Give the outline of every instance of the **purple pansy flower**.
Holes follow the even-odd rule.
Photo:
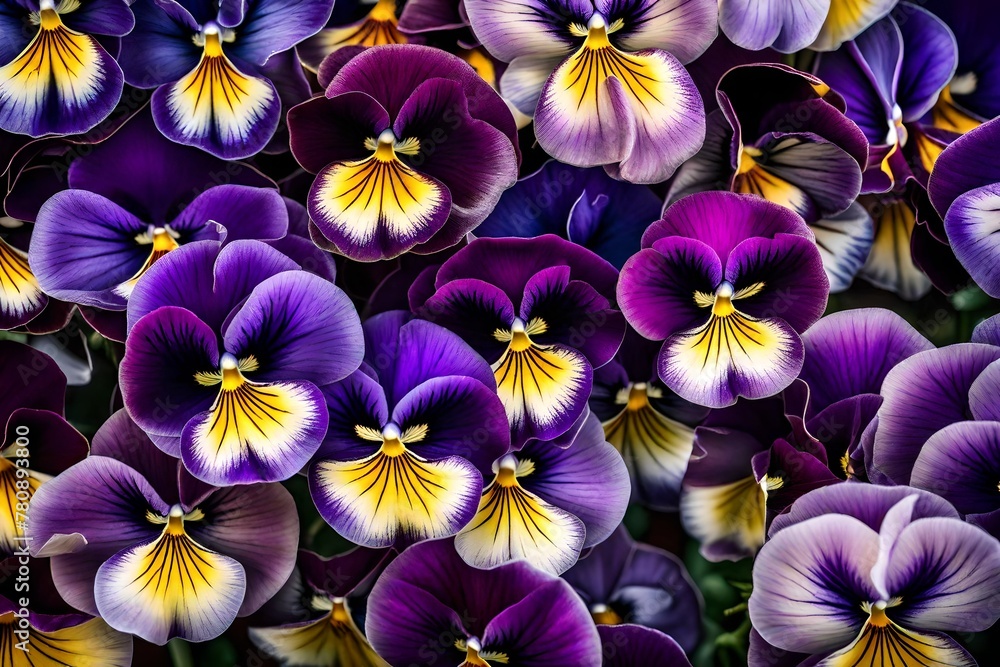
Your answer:
[[[339,0],[334,3],[333,13],[322,30],[298,44],[296,51],[304,66],[313,71],[318,71],[323,60],[333,52],[345,47],[354,46],[369,47],[382,45],[408,43],[408,39],[398,26],[400,19],[398,10],[399,0]],[[405,2],[404,9],[415,2]]]
[[[830,286],[810,230],[798,215],[779,205],[749,196],[715,192],[697,193],[675,203],[644,233],[642,250],[625,264],[618,287],[619,301],[630,324],[647,339],[664,341],[658,360],[658,374],[668,388],[689,401],[711,408],[732,405],[738,397],[761,398],[779,393],[795,378],[802,366],[803,352],[799,335],[820,317],[825,307]]]
[[[0,341],[0,441],[0,557],[7,556],[26,546],[23,527],[29,499],[46,481],[87,456],[88,442],[64,417],[64,401],[67,383],[66,377],[52,358],[40,351],[13,341]]]
[[[609,538],[563,575],[586,603],[596,623],[603,625],[635,624],[659,630],[669,635],[686,651],[694,651],[701,635],[701,596],[680,560],[668,552],[634,541],[622,525]]]
[[[681,484],[693,449],[694,427],[709,413],[707,409],[684,400],[665,387],[657,375],[656,360],[660,344],[643,338],[630,327],[615,359],[595,372],[589,406],[602,422],[606,438],[621,454],[629,471],[632,482],[631,501],[656,509],[672,510],[677,508]]]
[[[327,280],[301,270],[294,261],[262,242],[243,240],[222,245],[215,241],[195,241],[173,251],[153,265],[137,283],[130,297],[128,311],[129,334],[120,370],[121,392],[130,414],[166,453],[180,457],[193,475],[211,484],[226,485],[286,479],[302,469],[319,447],[326,432],[329,419],[320,386],[342,379],[357,368],[364,352],[359,318],[347,295]]]
[[[483,490],[477,513],[455,538],[455,547],[464,560],[475,567],[487,569],[519,559],[527,560],[539,569],[556,574],[566,571],[577,561],[582,550],[604,542],[625,515],[630,491],[628,473],[619,454],[605,441],[600,422],[590,415],[567,448],[534,439],[521,449],[504,456],[494,465],[495,475]]]
[[[87,665],[101,665],[105,667],[129,667],[132,663],[133,644],[131,636],[113,629],[104,620],[81,613],[62,600],[54,585],[48,560],[27,558],[24,554],[0,560],[0,633],[5,667],[34,667],[39,664],[66,665],[73,667],[83,667]]]
[[[705,137],[704,107],[693,81],[681,63],[696,59],[717,35],[718,5],[713,0],[468,0],[464,2],[475,34],[494,57],[510,64],[500,79],[500,92],[521,112],[535,118],[535,133],[541,148],[558,160],[579,167],[604,166],[613,177],[636,183],[657,183],[669,177],[678,165],[697,151]]]
[[[613,308],[614,292],[618,274],[614,267],[584,248],[550,234],[530,239],[478,239],[446,261],[435,275],[421,274],[434,282],[425,293],[419,280],[411,290],[411,304],[419,316],[441,324],[459,334],[491,364],[513,434],[512,444],[517,449],[530,439],[554,440],[565,434],[571,440],[586,414],[594,369],[610,362],[622,342],[626,326],[622,314]]]
[[[366,597],[377,577],[392,558],[392,551],[359,547],[327,559],[308,551],[300,550],[296,569],[283,588],[265,607],[269,616],[279,617],[281,625],[250,628],[249,635],[254,644],[269,656],[284,664],[304,667],[388,667],[387,663],[377,655],[360,630],[363,622]]]
[[[762,640],[779,649],[817,657],[809,665],[888,665],[888,656],[899,656],[905,662],[973,667],[976,663],[966,651],[944,632],[985,631],[1000,615],[995,601],[1000,592],[1000,542],[983,532],[958,520],[954,509],[941,500],[938,504],[910,488],[889,489],[856,484],[841,484],[802,497],[780,525],[776,522],[755,564],[753,592],[749,601],[749,615]],[[751,653],[751,667],[760,667],[769,663],[756,659],[760,654]]]
[[[994,297],[1000,296],[1000,271],[997,260],[1000,250],[996,234],[1000,226],[996,213],[1000,200],[1000,170],[995,156],[1000,147],[1000,119],[995,119],[980,126],[955,141],[941,155],[931,176],[929,187],[930,200],[944,221],[944,230],[952,250],[965,269],[984,291]]]
[[[0,5],[0,111],[0,130],[37,137],[49,134],[75,134],[88,131],[107,118],[121,98],[124,80],[121,69],[116,61],[118,38],[132,30],[135,23],[128,1],[120,0],[5,0]]]
[[[309,469],[310,492],[322,516],[339,533],[354,542],[371,547],[386,547],[453,535],[472,519],[478,505],[484,474],[489,474],[492,462],[507,453],[510,441],[503,407],[495,393],[490,366],[454,333],[425,321],[406,322],[411,315],[403,310],[376,315],[364,324],[366,356],[361,369],[339,383],[323,387],[330,414],[330,428]]]
[[[456,244],[488,215],[504,190],[515,183],[519,158],[514,120],[502,99],[472,68],[457,57],[432,48],[415,45],[387,45],[366,50],[344,63],[342,58],[331,58],[319,79],[328,82],[326,93],[292,109],[289,114],[292,152],[306,170],[317,175],[307,199],[314,226],[314,237],[320,244],[358,261],[389,259],[411,250],[425,255]]]
[[[586,608],[566,582],[536,569],[526,562],[515,562],[490,570],[474,569],[459,558],[450,539],[419,544],[405,551],[382,573],[369,598],[365,632],[375,649],[389,664],[406,665],[418,661],[430,667],[491,667],[507,664],[529,667],[601,667],[601,640]]]
[[[238,617],[254,612],[278,591],[293,570],[299,529],[293,498],[281,485],[236,486],[219,490],[193,479],[177,461],[156,448],[123,409],[112,416],[98,432],[92,444],[92,455],[42,486],[32,500],[27,532],[36,556],[51,556],[54,582],[62,597],[79,610],[102,617],[112,627],[162,645],[174,636],[200,642],[220,635]]]
[[[847,114],[861,128],[872,147],[864,177],[863,192],[885,192],[903,184],[907,178],[916,177],[924,183],[946,141],[920,122],[936,103],[940,92],[949,82],[956,69],[957,51],[954,36],[944,23],[921,7],[903,1],[893,12],[838,51],[821,55],[816,66],[816,74],[847,101]]]
[[[494,210],[474,232],[476,237],[531,237],[546,234],[555,234],[589,249],[618,268],[640,248],[640,239],[647,226],[661,216],[662,201],[650,188],[612,179],[602,169],[580,169],[550,159],[535,173],[524,178],[503,194]]]
[[[154,88],[152,108],[157,127],[168,138],[178,143],[196,146],[222,158],[232,159],[250,156],[265,148],[277,129],[285,99],[296,103],[308,97],[310,91],[292,49],[297,43],[319,31],[330,17],[333,0],[244,0],[240,2],[207,3],[196,0],[140,0],[132,6],[136,19],[135,29],[123,39],[120,60],[128,84],[141,88]]]

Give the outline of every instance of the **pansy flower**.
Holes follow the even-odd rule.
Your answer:
[[[302,0],[295,2],[260,0],[218,4],[187,0],[141,0],[133,5],[136,19],[135,29],[122,41],[121,65],[128,83],[139,88],[154,88],[152,108],[157,127],[166,137],[178,143],[195,146],[225,159],[249,157],[265,148],[279,126],[283,94],[297,102],[308,97],[309,89],[291,48],[321,29],[331,14],[333,0]]]
[[[112,52],[117,50],[117,38],[131,31],[135,22],[126,0],[5,0],[0,5],[0,98],[0,130],[37,137],[49,134],[74,134],[86,132],[108,117],[121,98],[124,78]]]
[[[415,284],[410,297],[421,296],[411,303],[418,315],[441,324],[459,334],[492,365],[499,395],[505,406],[512,433],[512,445],[520,448],[528,439],[554,440],[564,434],[571,440],[585,416],[594,370],[611,360],[621,344],[626,326],[621,313],[612,307],[617,274],[615,268],[585,248],[549,234],[528,239],[478,239],[446,261],[435,275],[429,297],[422,295]]]
[[[980,530],[961,522],[947,502],[936,506],[910,488],[890,489],[845,483],[803,497],[801,512],[793,511],[780,526],[777,522],[755,563],[749,609],[752,624],[764,641],[780,649],[813,656],[818,665],[889,665],[898,660],[908,664],[972,666],[977,663],[947,632],[984,631],[1000,616],[995,600],[1000,593],[1000,542]],[[750,656],[753,667],[767,664]]]
[[[844,113],[844,101],[818,78],[783,65],[766,63],[735,67],[722,76],[715,93],[719,108],[709,115],[707,140],[700,152],[681,167],[672,183],[667,199],[671,203],[691,192],[718,189],[757,195],[793,210],[810,222],[846,211],[860,190],[862,170],[867,160],[867,142],[859,128]]]
[[[185,466],[199,479],[220,485],[241,484],[285,479],[300,471],[320,446],[329,420],[320,386],[342,379],[360,365],[363,347],[359,317],[346,294],[319,276],[300,270],[299,265],[263,242],[242,240],[223,245],[215,241],[195,241],[169,253],[153,265],[137,283],[130,298],[128,312],[129,334],[120,370],[123,399],[131,415],[164,451],[183,460]]]
[[[526,560],[539,569],[556,574],[566,571],[578,560],[581,551],[605,541],[625,515],[630,490],[628,474],[620,456],[605,440],[599,421],[592,414],[584,423],[573,441],[565,448],[534,439],[521,449],[505,456],[494,464],[495,473],[483,490],[476,514],[455,538],[455,547],[465,561],[476,567],[487,569],[520,559]]]
[[[627,258],[639,250],[641,236],[648,225],[660,217],[662,201],[649,187],[614,180],[599,168],[581,169],[550,160],[536,172],[522,179],[503,194],[493,211],[474,232],[476,237],[531,237],[546,234],[555,234],[589,249],[619,269]]]
[[[675,203],[644,233],[642,250],[624,265],[618,288],[619,302],[630,324],[645,338],[664,341],[658,360],[658,374],[668,388],[689,401],[712,408],[732,405],[738,397],[761,398],[779,393],[796,377],[804,361],[800,334],[820,317],[826,305],[829,283],[811,233],[802,219],[788,209],[755,197],[718,192],[694,194]]]
[[[629,327],[620,351],[612,361],[595,372],[592,391],[589,403],[591,410],[602,422],[606,438],[621,454],[628,468],[632,482],[631,501],[656,509],[672,510],[677,508],[681,485],[693,448],[694,428],[708,413],[707,409],[684,400],[665,387],[657,375],[656,360],[660,344],[644,339]]]
[[[24,524],[28,515],[28,502],[40,486],[70,466],[86,457],[88,453],[88,441],[64,417],[64,401],[67,383],[66,377],[51,357],[31,347],[11,341],[0,341],[0,434],[0,509],[0,557],[10,555],[27,544],[24,540]]]
[[[384,547],[453,535],[474,516],[484,479],[493,461],[507,452],[510,438],[489,365],[455,334],[425,321],[406,322],[411,315],[403,310],[376,315],[365,323],[365,362],[360,369],[342,382],[322,388],[329,406],[330,428],[309,469],[310,492],[321,515],[338,533],[356,543],[371,547]]]
[[[519,158],[514,120],[502,99],[463,60],[442,51],[416,45],[387,45],[363,51],[344,64],[337,61],[320,79],[330,81],[324,96],[314,98],[289,111],[292,153],[306,170],[317,175],[307,199],[318,242],[356,261],[371,261],[392,258],[411,250],[425,255],[456,244],[488,215],[504,190],[515,183]]]
[[[0,560],[0,651],[5,667],[37,667],[43,664],[70,667],[90,667],[96,665],[111,667],[128,667],[132,664],[133,642],[128,634],[114,630],[103,620],[80,612],[64,602],[53,584],[49,561],[19,555]]]
[[[601,640],[586,608],[566,582],[532,567],[528,562],[520,561],[484,571],[470,566],[459,558],[450,539],[414,545],[392,562],[377,581],[368,600],[366,634],[377,652],[390,664],[407,665],[418,661],[432,667],[497,667],[507,664],[528,667],[550,667],[561,665],[580,667],[601,667]]]
[[[300,550],[296,568],[284,587],[265,607],[269,614],[287,621],[271,627],[250,627],[249,635],[254,644],[269,656],[286,665],[301,667],[388,667],[387,663],[377,655],[360,630],[364,624],[355,619],[363,618],[367,595],[376,578],[392,558],[390,550],[380,550],[359,547],[325,560],[310,551]]]
[[[535,133],[541,147],[557,160],[579,167],[604,166],[613,177],[636,183],[657,183],[669,177],[679,164],[696,152],[705,138],[704,105],[693,82],[682,64],[695,59],[710,45],[717,33],[718,6],[714,0],[597,0],[466,0],[465,5],[475,34],[494,57],[510,64],[500,79],[500,91],[520,112],[534,117]]]
[[[177,461],[157,449],[123,409],[114,414],[94,437],[91,455],[41,487],[32,500],[28,528],[35,556],[51,556],[53,578],[60,595],[76,609],[101,617],[114,628],[162,645],[175,636],[201,642],[220,635],[238,617],[254,612],[278,591],[293,569],[299,529],[293,498],[281,485],[236,486],[217,490],[192,478]]]
[[[903,1],[893,12],[836,52],[822,54],[816,66],[816,74],[847,101],[847,116],[857,123],[872,146],[863,188],[864,192],[885,192],[902,185],[907,178],[914,176],[924,184],[947,140],[928,129],[921,121],[937,102],[939,93],[950,81],[956,69],[957,51],[954,36],[944,23],[921,7]]]
[[[317,33],[298,44],[296,50],[304,66],[313,71],[318,71],[323,60],[333,52],[345,47],[352,46],[370,47],[388,44],[401,44],[409,41],[406,36],[399,28],[399,0],[340,0],[335,2],[332,14],[324,27]],[[414,3],[406,2],[403,9]]]
[[[1000,120],[991,120],[958,139],[943,152],[931,176],[928,192],[932,203],[944,221],[944,230],[952,250],[965,269],[982,289],[991,296],[1000,296],[1000,271],[997,260],[1000,250],[995,233],[1000,228],[996,216],[1000,194],[1000,173],[995,156],[1000,146]]]
[[[652,628],[668,634],[686,651],[693,651],[698,644],[701,633],[701,596],[680,560],[668,552],[634,541],[624,527],[620,526],[606,541],[596,547],[562,577],[571,584],[587,605],[596,623],[600,625],[617,626],[623,624],[633,624]]]

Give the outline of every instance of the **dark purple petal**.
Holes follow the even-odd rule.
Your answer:
[[[201,51],[191,39],[199,30],[199,24],[182,5],[174,0],[162,0],[158,2],[139,2],[132,8],[135,18],[135,29],[122,39],[119,59],[127,81],[130,85],[142,88],[153,88],[159,85],[178,80],[197,65]]]
[[[530,0],[526,2],[514,0],[503,0],[496,2],[489,0],[468,0],[464,4],[476,36],[495,57],[505,62],[509,62],[522,55],[568,55],[575,46],[567,26],[575,21],[585,26],[594,11],[592,3],[582,0]]]
[[[18,408],[29,408],[51,411],[62,415],[66,386],[66,377],[52,358],[46,354],[29,346],[9,340],[2,340],[0,344],[0,421],[5,427],[11,414]]]
[[[994,158],[1000,148],[1000,120],[993,120],[982,125],[952,142],[939,157],[935,163],[928,187],[929,194],[934,207],[941,216],[945,217],[952,203],[965,193],[990,184],[1000,182],[1000,166]]]
[[[247,3],[238,24],[227,19],[220,13],[220,21],[228,27],[238,27],[238,37],[233,44],[232,53],[249,62],[262,65],[273,55],[290,49],[303,40],[313,35],[323,28],[329,18],[334,4],[332,0],[254,0]]]
[[[416,313],[422,318],[443,326],[459,335],[475,350],[491,363],[497,360],[506,348],[506,344],[493,337],[493,331],[509,328],[515,317],[515,312],[510,298],[498,287],[479,279],[460,278],[445,284],[420,306]]]
[[[896,7],[892,15],[900,31],[902,38],[903,55],[896,85],[895,102],[901,107],[903,122],[914,122],[923,117],[937,101],[939,92],[950,82],[956,70],[958,55],[958,50],[954,35],[944,22],[920,5],[908,4]]]
[[[359,370],[339,382],[321,387],[327,402],[330,419],[328,430],[323,444],[317,454],[317,458],[330,458],[338,460],[355,460],[363,458],[374,452],[380,445],[362,439],[356,431],[358,426],[380,432],[389,422],[389,411],[384,393],[378,382],[363,371]]]
[[[935,493],[949,501],[963,514],[984,514],[1000,509],[1000,497],[998,497],[997,480],[1000,476],[1000,422],[960,422],[945,427],[931,436],[922,448],[914,464],[911,479],[912,486]]]
[[[390,117],[378,101],[366,93],[357,91],[348,91],[330,99],[323,97],[316,97],[289,110],[287,119],[290,136],[291,150],[297,161],[309,172],[317,173],[332,162],[365,158],[371,152],[365,150],[364,141],[366,137],[376,137],[390,125]]]
[[[165,453],[152,442],[149,437],[128,414],[124,408],[111,415],[94,436],[91,448],[91,455],[115,459],[127,465],[138,473],[146,480],[165,503],[171,505],[180,502],[178,487],[179,460]]]
[[[667,660],[667,664],[679,667],[688,667],[690,664],[683,650],[673,638],[660,632],[637,625],[624,625],[610,626],[604,625],[597,628],[602,641],[603,667],[641,667],[654,664],[658,661]]]

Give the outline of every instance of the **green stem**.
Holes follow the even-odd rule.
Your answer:
[[[174,638],[167,644],[172,663],[174,667],[194,667],[194,663],[190,644],[184,640],[179,638]]]

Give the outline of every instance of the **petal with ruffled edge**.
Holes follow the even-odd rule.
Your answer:
[[[873,466],[898,484],[908,483],[913,465],[919,454],[921,448],[931,435],[948,425],[968,418],[969,403],[968,394],[973,382],[986,367],[1000,358],[1000,349],[991,346],[969,343],[921,352],[899,363],[885,377],[882,392],[885,400],[878,414],[879,421],[874,441]]]
[[[473,517],[477,500],[482,488],[482,476],[474,466],[462,457],[453,456],[429,462],[403,447],[401,453],[387,452],[384,447],[368,458],[352,461],[321,460],[314,464],[310,472],[310,487],[312,496],[322,516],[340,534],[356,543],[371,547],[384,547],[449,536],[454,534]]]
[[[854,201],[848,209],[838,214],[826,216],[809,225],[814,234],[829,281],[831,293],[841,292],[849,288],[854,278],[865,264],[874,241],[874,225],[871,215],[858,203]]]
[[[24,325],[40,315],[49,303],[49,299],[43,292],[36,277],[29,266],[28,254],[4,241],[0,237],[0,329],[11,329]]]
[[[85,132],[108,116],[120,99],[124,83],[123,74],[114,59],[94,38],[66,27],[54,8],[41,10],[38,33],[13,61],[0,68],[0,128],[10,132],[39,136],[47,134],[73,134]]]
[[[536,136],[543,149],[558,160],[577,166],[606,166],[614,177],[636,183],[657,183],[669,177],[678,166],[697,152],[705,138],[705,120],[703,103],[690,77],[677,60],[667,52],[655,50],[622,52],[609,43],[603,22],[599,28],[592,28],[586,43],[551,74],[542,91],[535,117]]]
[[[886,588],[891,592],[900,592],[904,598],[898,610],[888,610],[889,616],[903,626],[931,630],[974,632],[985,630],[995,623],[1000,614],[995,602],[998,593],[997,582],[1000,575],[1000,542],[977,527],[949,518],[926,518],[911,523],[902,530],[892,545],[886,576]]]
[[[822,51],[833,51],[843,43],[854,38],[860,33],[879,19],[888,14],[896,3],[896,0],[831,0],[829,11],[817,38],[810,47],[815,50]]]
[[[573,47],[573,40],[568,27],[574,21],[585,24],[595,9],[588,0],[468,0],[464,5],[476,36],[493,56],[508,63],[520,56],[548,56],[567,55]]]
[[[156,125],[165,136],[175,142],[200,148],[220,158],[237,159],[250,156],[262,149],[274,133],[280,118],[280,101],[275,87],[269,80],[238,66],[223,53],[220,36],[217,32],[205,35],[206,44],[198,65],[181,79],[157,89],[152,98],[152,110]]]
[[[406,165],[397,156],[391,142],[381,146],[369,157],[355,161],[335,163],[320,171],[309,193],[309,213],[324,236],[341,252],[358,261],[370,261],[393,258],[419,244],[426,242],[441,229],[449,215],[452,203],[450,192],[443,183]]]
[[[720,5],[720,27],[731,41],[742,48],[755,51],[770,47],[782,53],[793,53],[806,47],[815,41],[829,11],[831,0],[727,0]]]
[[[642,0],[638,1],[596,0],[595,9],[611,24],[621,19],[622,27],[613,40],[625,50],[659,49],[669,52],[685,64],[694,60],[704,52],[714,40],[718,32],[718,5],[713,0]]]
[[[884,378],[894,366],[918,352],[933,349],[934,345],[895,312],[879,308],[850,309],[831,314],[821,319],[802,336],[806,357],[800,376],[809,386],[810,393],[808,414],[813,415],[836,402],[861,394],[880,394]]]
[[[226,630],[235,618],[244,597],[246,582],[244,569],[236,560],[204,548],[185,533],[182,525],[169,525],[159,537],[121,550],[100,567],[94,585],[97,605],[102,617],[114,627],[160,645],[175,637],[196,641],[204,641],[216,637]],[[178,516],[176,522],[183,525],[183,519]]]
[[[860,521],[850,516],[830,515],[813,519],[782,531],[771,538],[758,555],[754,570],[754,589],[749,604],[749,613],[755,628],[768,643],[787,650],[805,653],[818,653],[841,648],[852,641],[866,620],[860,604],[880,598],[869,577],[879,552],[879,535]]]
[[[971,421],[951,424],[932,435],[922,447],[913,467],[910,482],[915,487],[924,489],[937,494],[949,501],[963,514],[986,514],[1000,509],[1000,501],[997,497],[997,481],[1000,477],[1000,423]]]
[[[1000,182],[969,191],[955,199],[945,217],[945,229],[952,249],[959,260],[979,286],[988,294],[995,297],[1000,296],[1000,271],[997,260],[1000,250],[997,234],[1000,229]]]

